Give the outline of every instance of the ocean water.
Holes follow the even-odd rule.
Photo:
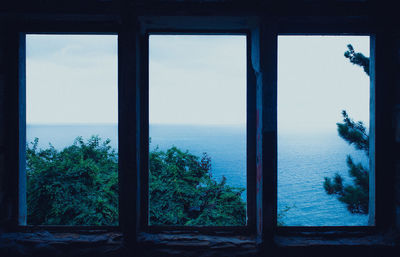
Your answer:
[[[323,188],[324,176],[332,177],[336,173],[341,174],[347,182],[351,182],[348,176],[346,164],[346,157],[349,153],[355,161],[359,161],[368,167],[368,159],[363,152],[355,150],[340,138],[335,130],[330,133],[279,134],[278,139],[278,212],[289,208],[282,217],[282,222],[287,226],[352,226],[367,225],[368,215],[358,215],[349,213],[344,204],[340,203],[334,196],[327,195]],[[150,125],[151,149],[158,147],[163,151],[174,145],[184,150],[188,150],[195,155],[200,155],[205,151],[211,158],[212,174],[217,180],[225,176],[228,184],[238,187],[246,187],[246,140],[245,127],[237,126],[204,126]],[[27,125],[27,142],[32,142],[35,137],[39,138],[39,147],[44,148],[51,143],[55,148],[60,149],[73,143],[76,137],[81,136],[86,139],[93,135],[98,135],[103,139],[107,138],[111,139],[111,146],[117,149],[117,141],[118,133],[116,124],[78,125]],[[241,197],[246,198],[245,192]]]
[[[361,162],[366,167],[368,167],[368,159],[362,151],[356,150],[337,135],[337,131],[332,133],[312,134],[287,134],[278,136],[278,211],[288,207],[290,208],[283,217],[282,221],[288,226],[364,226],[368,224],[368,215],[352,214],[346,209],[346,206],[338,201],[335,196],[331,196],[326,194],[323,188],[324,177],[332,177],[336,173],[342,175],[345,183],[351,183],[348,173],[346,162],[347,155],[351,155],[355,162]]]

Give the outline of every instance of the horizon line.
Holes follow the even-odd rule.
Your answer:
[[[248,124],[246,123],[149,123],[149,125],[173,125],[192,126],[245,126]],[[41,122],[34,122],[30,123],[26,122],[26,125],[66,125],[64,126],[73,125],[118,125],[118,122],[90,122],[86,123],[80,122],[70,122],[72,123],[58,122],[53,123],[47,122],[49,123]]]

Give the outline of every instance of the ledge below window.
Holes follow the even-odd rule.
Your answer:
[[[0,256],[55,256],[59,257],[70,256],[120,256],[123,251],[123,238],[121,233],[109,232],[111,233],[98,233],[94,232],[82,233],[54,233],[46,231],[37,231],[39,232],[27,233],[20,232],[12,233],[4,233],[0,234]]]
[[[0,234],[0,256],[59,256],[124,256],[128,251],[127,247],[124,247],[122,234],[113,232],[103,233],[90,232],[74,233],[65,233],[42,231],[27,233],[20,232]],[[145,233],[140,233],[138,237],[138,247],[134,250],[136,254],[140,253],[140,256],[245,256],[253,256],[257,251],[257,247],[255,239],[243,236],[223,236],[205,235],[186,233],[172,233],[159,233],[155,234]]]
[[[180,256],[182,255],[187,256],[223,256],[227,255],[232,256],[249,256],[257,253],[257,244],[255,238],[247,236],[228,236],[208,235],[204,235],[192,233],[177,233],[171,232],[169,233],[159,233],[155,234],[145,233],[140,233],[138,239],[139,243],[145,252],[152,251],[158,254],[168,254]]]
[[[302,233],[301,235],[279,236],[274,236],[274,247],[277,256],[322,256],[326,257],[335,256],[349,257],[360,256],[365,256],[399,257],[399,237],[395,233],[391,233],[368,235],[344,235],[338,232],[330,232],[322,235],[313,235],[306,233]]]
[[[342,233],[333,231],[331,232],[326,232],[318,234],[306,233],[301,233],[297,235],[293,235],[277,236],[274,237],[274,242],[277,247],[294,247],[317,246],[374,246],[391,247],[396,246],[396,241],[397,243],[400,236],[393,232],[389,233],[383,233],[368,235],[353,233],[355,234],[346,233]]]
[[[314,235],[304,234],[293,236],[275,236],[272,244],[267,245],[263,250],[259,248],[255,238],[247,236],[230,236],[208,235],[192,233],[179,233],[169,232],[167,233],[138,233],[138,248],[132,249],[135,256],[226,256],[234,257],[239,256],[262,256],[268,253],[277,256],[379,256],[394,256],[398,257],[400,237],[395,233],[384,233],[386,234],[344,236],[334,232],[321,235]],[[30,256],[55,256],[59,257],[76,256],[94,256],[98,257],[113,256],[130,256],[128,247],[124,247],[122,234],[117,232],[99,232],[65,233],[42,231],[30,233],[21,232],[0,234],[0,256],[19,256],[23,257]]]

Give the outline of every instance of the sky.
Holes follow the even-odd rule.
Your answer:
[[[330,131],[336,131],[336,123],[342,121],[341,111],[346,110],[353,119],[364,122],[368,129],[369,117],[370,84],[368,76],[361,67],[350,63],[348,59],[344,57],[344,52],[348,50],[347,45],[352,44],[356,52],[360,52],[369,57],[369,36],[278,36],[278,128],[279,132]]]
[[[221,125],[246,124],[246,37],[238,35],[151,35],[149,42],[149,115],[150,123]],[[116,123],[118,115],[117,79],[117,35],[27,35],[27,123]],[[341,110],[346,109],[351,116],[368,124],[369,114],[369,79],[361,67],[351,64],[343,55],[349,43],[358,51],[369,57],[369,36],[278,36],[278,126],[280,131],[327,130],[336,129],[336,122],[341,121]]]
[[[149,45],[149,123],[178,124],[227,125],[246,124],[246,37],[242,35],[231,36],[213,35],[150,35]]]
[[[113,35],[27,35],[26,42],[26,66],[26,108],[27,114],[26,119],[28,124],[71,123],[117,123],[118,119],[117,74],[117,36]]]

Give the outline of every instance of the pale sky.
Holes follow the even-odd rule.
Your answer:
[[[242,35],[233,36],[211,35],[181,35],[177,36],[151,35],[149,42],[150,46],[149,81],[149,117],[150,123],[188,124],[212,124],[222,125],[246,123],[246,37]]]
[[[298,131],[336,131],[336,123],[342,121],[341,111],[346,109],[350,117],[364,122],[368,128],[369,120],[369,88],[370,84],[368,76],[361,67],[351,63],[344,56],[348,44],[352,44],[356,52],[362,52],[366,57],[370,55],[369,36],[278,36],[278,128],[280,132]]]
[[[117,36],[113,35],[27,35],[26,41],[27,53],[26,101],[27,123],[117,123],[118,117],[117,76]]]
[[[246,36],[206,35],[188,36],[150,35],[150,55],[149,66],[150,123],[187,124],[246,124]],[[117,123],[117,82],[117,35],[27,35],[27,123]],[[369,123],[369,78],[360,67],[352,64],[343,55],[349,43],[358,51],[369,57],[369,36],[278,36],[278,124],[280,131],[320,129],[336,129],[336,122],[341,121],[341,110],[346,109],[353,118]]]

